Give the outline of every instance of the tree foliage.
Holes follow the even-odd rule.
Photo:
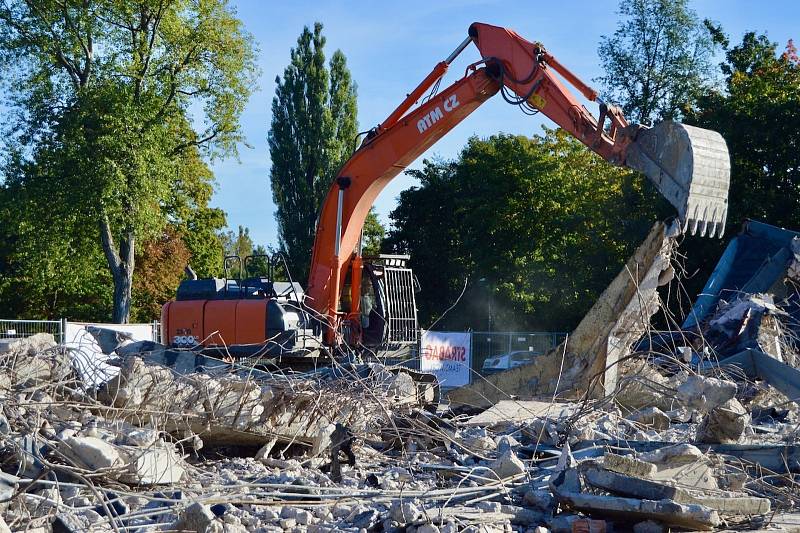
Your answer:
[[[381,223],[373,206],[368,214],[364,224],[362,239],[362,256],[376,256],[381,252],[381,248],[386,232],[384,227]]]
[[[574,327],[657,218],[653,192],[633,173],[607,164],[562,130],[545,130],[545,134],[532,137],[496,135],[484,140],[472,137],[455,161],[426,161],[423,169],[411,172],[422,184],[401,193],[398,206],[390,215],[393,225],[386,242],[396,252],[408,253],[423,290],[419,296],[421,320],[425,326],[456,301],[467,279],[467,292],[461,304],[438,327],[473,328],[486,323],[487,295],[493,299],[493,322],[496,329],[537,328],[566,331]]]
[[[723,88],[707,91],[686,118],[687,122],[720,132],[727,142],[731,158],[731,180],[728,217],[729,233],[737,232],[744,220],[750,218],[797,230],[800,215],[800,131],[797,126],[800,121],[800,61],[791,40],[783,51],[764,35],[749,32],[744,35],[740,44],[726,50],[726,58],[720,67],[725,79]],[[700,269],[699,281],[704,281],[710,273],[724,243],[709,245],[696,239],[689,239],[687,256],[692,270]]]
[[[99,243],[114,285],[113,321],[128,321],[137,243],[160,240],[170,219],[170,208],[184,208],[199,200],[203,208],[179,221],[186,230],[209,218],[218,222],[220,213],[206,210],[201,191],[186,195],[192,200],[176,200],[184,185],[208,187],[210,172],[201,168],[201,177],[189,175],[204,165],[196,152],[199,148],[210,157],[231,155],[241,137],[238,120],[251,89],[255,68],[251,41],[225,0],[34,0],[0,5],[0,61],[8,70],[5,80],[15,118],[8,125],[9,151],[18,156],[6,161],[6,182],[20,190],[30,216],[25,222],[35,231],[77,230]],[[192,247],[202,250],[196,239]],[[210,266],[208,256],[201,261]]]
[[[597,80],[602,84],[604,98],[621,107],[628,120],[640,123],[651,123],[657,120],[679,118],[683,110],[700,95],[712,71],[711,59],[715,48],[712,36],[688,5],[688,0],[621,0],[619,7],[620,20],[613,36],[602,36],[598,51],[605,74]]]
[[[272,165],[270,175],[273,197],[277,207],[276,217],[279,231],[279,248],[286,255],[293,278],[302,280],[307,279],[319,208],[339,168],[351,156],[357,132],[356,88],[346,64],[345,56],[337,49],[326,66],[324,48],[326,40],[322,34],[322,24],[316,23],[313,29],[305,28],[291,51],[290,63],[281,77],[276,77],[277,89],[272,104],[272,117],[268,140]]]
[[[249,228],[239,225],[237,232],[230,230],[220,234],[219,238],[223,248],[225,257],[229,257],[234,256],[240,258],[239,260],[230,259],[227,264],[228,277],[235,278],[241,278],[245,277],[244,266],[244,262],[247,257],[253,255],[254,251],[254,245],[249,233]],[[262,253],[260,249],[258,253]]]

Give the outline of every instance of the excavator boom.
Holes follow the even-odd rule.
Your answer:
[[[438,63],[432,71],[380,125],[371,131],[360,147],[342,168],[323,204],[316,235],[307,294],[309,305],[328,320],[328,343],[336,343],[335,335],[342,320],[356,321],[358,315],[361,260],[357,247],[366,216],[379,193],[390,180],[481,104],[499,91],[508,103],[523,107],[530,112],[541,112],[610,163],[641,171],[677,210],[684,227],[693,233],[722,236],[726,217],[730,162],[726,144],[718,133],[669,121],[650,127],[628,123],[619,109],[601,102],[596,92],[565,67],[539,43],[528,41],[509,29],[476,22],[470,26],[467,37],[447,59]],[[468,68],[468,75],[418,105],[419,98],[439,82],[451,63],[471,42],[479,49],[482,58]],[[598,102],[601,114],[596,118],[582,105],[565,83],[570,85],[587,99]],[[348,272],[353,276],[350,282],[350,310],[340,310],[340,293]]]

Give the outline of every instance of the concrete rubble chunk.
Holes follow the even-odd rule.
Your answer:
[[[209,506],[196,502],[187,507],[180,515],[177,521],[169,527],[174,530],[201,533],[210,533],[217,530],[222,532],[222,525],[220,522],[217,529],[211,526],[215,522],[216,518]]]
[[[64,454],[78,461],[80,464],[89,469],[106,469],[123,466],[124,462],[119,452],[115,446],[106,442],[98,437],[86,436],[71,436],[64,440],[63,444],[60,448]]]
[[[591,485],[624,496],[650,500],[670,500],[680,503],[692,503],[693,499],[687,491],[682,489],[657,482],[612,472],[587,463],[581,465],[581,470],[586,481]]]
[[[611,471],[632,476],[644,478],[651,478],[658,470],[654,464],[629,456],[620,455],[611,453],[606,453],[603,458],[603,467]]]
[[[669,416],[661,410],[654,406],[643,408],[632,413],[626,417],[628,420],[659,430],[669,429],[671,420]]]
[[[503,454],[490,464],[490,469],[501,479],[512,477],[526,472],[526,468],[524,464],[516,455],[513,451],[509,450]]]
[[[179,483],[186,473],[183,461],[178,455],[172,445],[168,445],[162,441],[147,447],[120,447],[119,450],[124,462],[128,465],[128,472],[122,475],[121,479],[126,482],[144,485],[171,484]]]
[[[734,515],[738,516],[753,515],[763,515],[771,512],[771,503],[769,499],[756,497],[742,496],[727,496],[699,495],[693,497],[694,502],[718,511],[721,515]]]
[[[703,412],[708,412],[724,404],[734,398],[737,390],[736,382],[728,381],[715,378],[700,376],[689,376],[685,382],[678,387],[676,397],[684,404],[688,406],[702,411]]]
[[[750,420],[750,415],[738,400],[732,398],[713,409],[705,416],[697,428],[696,441],[702,443],[711,443],[734,444],[740,441]]]
[[[422,513],[418,506],[412,501],[393,500],[389,512],[389,516],[396,522],[400,524],[405,524],[417,520]]]

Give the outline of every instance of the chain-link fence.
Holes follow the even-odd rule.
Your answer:
[[[48,333],[52,334],[57,342],[62,343],[64,340],[65,320],[34,320],[0,319],[0,339],[5,338],[23,338],[31,336],[38,333]]]
[[[531,358],[546,353],[557,346],[567,337],[567,333],[561,332],[473,332],[471,345],[473,370],[480,372],[486,359],[515,353],[524,358]]]

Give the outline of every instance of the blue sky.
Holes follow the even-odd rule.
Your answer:
[[[601,74],[596,50],[601,36],[613,33],[617,24],[617,0],[551,2],[474,0],[381,1],[241,0],[232,2],[259,47],[258,61],[261,72],[258,89],[251,97],[241,121],[249,146],[241,146],[239,161],[231,159],[214,164],[218,185],[212,204],[227,211],[229,227],[248,226],[256,244],[277,244],[277,230],[269,181],[270,160],[266,140],[276,76],[281,74],[289,58],[289,53],[304,25],[322,22],[327,40],[327,57],[337,48],[342,50],[358,87],[359,124],[362,131],[381,122],[433,67],[463,40],[470,23],[478,21],[512,28],[527,39],[540,41],[571,70],[588,82]],[[783,46],[790,37],[800,42],[800,2],[779,0],[696,0],[691,4],[700,17],[720,22],[735,44],[746,30],[766,31],[769,37]],[[487,136],[499,132],[530,135],[538,132],[547,119],[527,116],[498,97],[487,102],[422,157],[454,157],[471,135]],[[414,180],[401,174],[385,189],[376,204],[380,218],[385,223],[400,191],[415,184]],[[470,45],[451,68],[442,87],[462,76],[466,65],[480,58],[475,47]],[[411,168],[421,165],[421,157]]]

